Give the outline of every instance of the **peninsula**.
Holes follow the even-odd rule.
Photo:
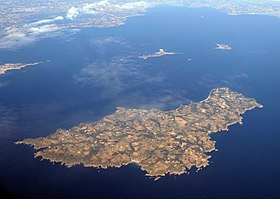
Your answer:
[[[220,50],[232,50],[232,47],[228,46],[230,45],[224,44],[216,44],[216,45],[215,49]]]
[[[199,170],[207,166],[211,157],[208,153],[215,150],[215,141],[211,139],[210,134],[221,131],[227,131],[229,126],[238,123],[242,124],[242,114],[257,107],[262,108],[263,106],[254,99],[246,97],[239,93],[234,92],[227,88],[218,88],[212,90],[208,98],[202,101],[181,106],[174,110],[164,111],[156,109],[128,109],[119,107],[115,112],[93,123],[83,123],[68,130],[59,129],[53,134],[46,137],[32,138],[16,142],[16,144],[25,144],[33,146],[37,151],[34,156],[54,162],[59,162],[68,167],[81,164],[87,167],[101,168],[105,169],[109,167],[119,167],[132,163],[136,164],[150,176],[158,179],[168,174],[177,175],[188,173],[191,168],[195,167]]]
[[[34,63],[27,64],[19,63],[10,63],[2,65],[0,65],[0,75],[5,74],[7,70],[8,71],[13,70],[17,70],[30,66],[32,66],[40,64],[42,62],[38,62]]]
[[[178,53],[172,52],[166,52],[162,49],[159,49],[159,51],[154,53],[154,54],[139,56],[140,59],[144,59],[145,60],[151,58],[160,57],[166,55],[173,55]]]

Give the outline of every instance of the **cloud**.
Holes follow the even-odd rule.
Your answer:
[[[143,1],[134,2],[120,3],[113,3],[106,0],[102,0],[102,1],[85,5],[81,7],[81,13],[88,14],[105,14],[109,12],[115,14],[117,14],[121,16],[126,17],[137,15],[140,13],[138,12],[143,12],[147,9],[152,7],[156,4],[154,3]]]
[[[54,23],[52,22],[60,21],[64,20],[64,17],[62,16],[58,16],[52,19],[46,19],[37,21],[26,25],[27,26],[35,26],[43,24]]]
[[[121,4],[117,4],[115,7],[121,10],[131,10],[144,11],[144,10],[149,8],[153,6],[153,5],[154,4],[143,1],[140,1],[138,2],[134,2]]]
[[[115,12],[128,11],[128,10],[137,12],[139,11],[143,11],[148,8],[153,7],[151,6],[155,3],[151,3],[144,1],[133,2],[119,3],[114,3],[110,2],[107,0],[102,0],[102,1],[94,3],[88,4],[82,7],[83,12],[86,13],[90,12],[95,11],[95,13],[105,12],[106,11],[110,11],[108,10]]]
[[[127,55],[127,52],[129,52],[129,54],[135,54],[137,49],[130,44],[124,39],[120,37],[112,36],[107,36],[105,37],[95,37],[91,39],[89,39],[89,43],[90,45],[95,52],[96,50],[98,54],[102,55],[110,54],[114,51],[115,52],[114,55],[115,56]],[[121,49],[119,48],[126,49],[124,53],[122,50],[115,50],[117,49]]]
[[[83,68],[78,75],[77,74],[74,78],[76,82],[85,86],[89,86],[102,88],[104,96],[108,95],[112,96],[113,95],[117,95],[126,90],[132,87],[136,87],[142,85],[150,83],[161,82],[163,77],[159,76],[152,76],[144,72],[133,58],[125,57],[115,57],[110,60],[103,60],[95,62]],[[127,81],[130,81],[130,84],[127,84]]]
[[[71,7],[67,12],[66,17],[67,19],[74,20],[79,14],[79,8],[73,7]]]
[[[44,33],[53,32],[58,30],[61,29],[59,26],[54,25],[50,24],[52,25],[45,25],[37,27],[32,27],[28,29],[28,31],[31,35],[33,34],[37,34]]]
[[[40,39],[52,37],[55,37],[59,35],[63,34],[62,30],[70,32],[74,32],[78,29],[69,29],[69,28],[65,23],[65,18],[62,16],[58,16],[53,18],[40,20],[22,25],[23,26],[14,26],[6,28],[2,34],[2,36],[0,33],[0,49],[15,49],[32,43]]]
[[[126,42],[122,39],[120,37],[116,37],[110,36],[108,37],[103,37],[95,38],[90,41],[91,43],[92,44],[96,46],[101,47],[105,45],[106,46],[114,44],[122,45],[126,45]]]
[[[78,74],[74,76],[74,79],[78,85],[88,89],[97,88],[98,92],[98,98],[103,99],[111,99],[112,107],[121,106],[139,108],[158,108],[162,109],[175,108],[182,104],[188,104],[190,101],[187,92],[183,90],[175,88],[164,81],[165,77],[158,73],[158,74],[146,72],[145,66],[139,64],[139,60],[135,57],[113,57],[115,58],[96,61],[82,68]]]
[[[11,133],[15,130],[17,126],[16,121],[18,116],[14,108],[15,107],[8,107],[3,104],[0,104],[0,127],[1,131],[0,138],[5,137],[11,136]]]
[[[56,25],[50,24],[46,25],[36,26],[31,26],[20,28],[14,27],[7,29],[6,28],[5,34],[4,36],[0,38],[0,49],[11,48],[16,48],[32,43],[37,40],[43,38],[55,36],[57,36],[57,34],[50,34],[62,29],[62,27]]]
[[[166,85],[160,89],[156,89],[150,92],[145,91],[135,90],[133,92],[122,95],[120,98],[115,98],[117,99],[111,103],[113,103],[112,107],[117,107],[122,106],[120,107],[137,108],[146,109],[155,108],[165,110],[173,109],[178,107],[182,104],[188,104],[192,101],[188,98],[188,96],[187,92],[170,88],[168,88],[168,85]]]
[[[0,89],[5,87],[8,86],[9,83],[7,82],[0,82]]]
[[[245,84],[242,83],[242,81],[247,81],[245,80],[249,78],[249,75],[245,73],[235,73],[237,74],[228,75],[224,76],[224,75],[219,76],[211,74],[205,74],[203,75],[194,82],[191,84],[193,84],[192,87],[201,88],[206,88],[211,89],[221,87],[227,87],[231,88],[235,90],[241,90]]]

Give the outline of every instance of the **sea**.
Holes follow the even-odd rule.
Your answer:
[[[124,25],[108,28],[84,28],[77,30],[65,30],[53,37],[43,38],[15,49],[0,49],[0,64],[9,63],[26,63],[43,62],[38,65],[8,72],[0,77],[0,183],[1,193],[10,198],[58,199],[165,199],[169,198],[186,199],[279,199],[280,195],[280,143],[279,117],[280,111],[280,19],[276,17],[256,15],[230,15],[217,10],[205,8],[159,7],[148,10],[143,16],[129,17]],[[118,168],[103,169],[87,168],[80,165],[69,168],[33,157],[34,151],[32,147],[13,143],[26,138],[36,138],[54,133],[58,128],[68,129],[83,122],[93,122],[115,111],[116,107],[139,108],[158,108],[164,110],[174,109],[181,104],[187,104],[205,99],[211,90],[220,87],[226,87],[255,99],[265,107],[245,113],[242,125],[236,124],[230,127],[229,131],[216,133],[211,136],[216,142],[217,151],[211,152],[210,165],[197,173],[195,167],[187,174],[178,176],[168,175],[156,181],[146,176],[144,171],[134,164]],[[137,56],[152,54],[160,49],[178,54],[143,60]],[[216,44],[229,44],[233,50],[215,50]]]

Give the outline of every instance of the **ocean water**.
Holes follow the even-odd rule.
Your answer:
[[[280,157],[279,133],[280,69],[280,20],[274,17],[253,15],[230,16],[222,12],[211,9],[194,9],[162,7],[150,10],[143,16],[129,18],[124,25],[107,29],[87,28],[72,33],[66,32],[59,36],[41,40],[16,50],[0,50],[0,63],[19,62],[30,63],[42,60],[43,64],[8,73],[0,78],[0,185],[2,191],[14,198],[122,198],[126,199],[137,198],[210,198],[245,199],[280,198],[280,173],[279,169]],[[208,167],[199,172],[194,169],[187,175],[165,177],[155,182],[152,178],[145,177],[145,173],[136,165],[130,165],[117,169],[102,170],[77,166],[70,168],[33,158],[34,150],[27,146],[15,145],[14,142],[25,138],[47,136],[58,128],[68,129],[82,122],[94,121],[113,112],[117,106],[140,108],[158,108],[166,110],[194,101],[200,101],[207,97],[210,90],[219,87],[228,87],[245,95],[256,99],[265,107],[248,112],[244,115],[244,125],[232,125],[229,131],[215,134],[211,137],[217,141],[217,152],[211,153],[212,157]],[[175,55],[145,60],[139,60],[138,56],[156,52],[160,48],[179,53]],[[216,43],[226,43],[234,48],[230,51],[219,51],[214,49]]]

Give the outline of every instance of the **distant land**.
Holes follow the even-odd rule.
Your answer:
[[[101,168],[105,169],[109,167],[119,167],[133,163],[138,165],[143,170],[147,172],[146,176],[151,176],[156,180],[168,174],[173,175],[177,175],[188,173],[191,168],[195,167],[199,170],[207,166],[211,157],[208,153],[215,150],[215,143],[210,136],[213,133],[221,131],[227,131],[228,127],[236,123],[242,124],[242,114],[257,107],[262,108],[263,106],[254,99],[246,97],[239,93],[234,92],[227,88],[218,88],[212,90],[208,98],[199,102],[181,106],[174,110],[164,111],[156,109],[128,109],[119,107],[113,114],[104,117],[98,121],[91,123],[83,123],[68,130],[59,129],[53,134],[46,137],[32,138],[16,142],[16,144],[25,144],[33,146],[37,151],[34,156],[54,162],[59,162],[68,167],[81,164],[87,167]]]
[[[29,66],[32,66],[40,64],[42,62],[37,62],[33,63],[26,64],[22,63],[9,63],[2,65],[0,65],[0,75],[2,75],[6,73],[6,71],[15,70],[19,70]]]
[[[144,59],[145,60],[151,58],[160,57],[166,55],[173,55],[178,53],[172,52],[166,52],[162,49],[159,49],[159,51],[154,53],[154,54],[139,56],[140,59]]]
[[[144,12],[148,9],[160,5],[177,6],[181,6],[193,8],[206,8],[204,7],[214,8],[228,13],[233,15],[244,14],[258,14],[274,16],[280,16],[280,0],[234,0],[230,1],[222,0],[199,0],[195,1],[191,0],[153,0],[149,1],[145,0],[102,0],[98,1],[80,0],[79,1],[69,0],[54,1],[52,0],[39,1],[33,0],[26,1],[18,0],[14,0],[12,1],[4,1],[0,3],[0,27],[5,27],[17,25],[40,14],[46,16],[57,16],[62,17],[69,22],[71,28],[73,23],[77,26],[81,27],[88,26],[101,26],[103,27],[119,25],[123,24],[126,18],[132,16],[136,16]],[[49,21],[43,21],[48,23]]]
[[[260,0],[234,0],[230,1],[222,0],[199,0],[195,1],[191,0],[153,0],[149,1],[145,0],[103,0],[97,1],[81,0],[77,1],[71,0],[59,0],[61,1],[47,0],[42,1],[34,0],[25,1],[19,0],[12,0],[10,1],[0,1],[0,49],[18,48],[36,41],[40,39],[50,37],[55,32],[59,32],[67,30],[75,31],[82,28],[93,27],[105,28],[119,26],[125,24],[127,18],[137,16],[143,16],[149,9],[164,5],[172,7],[201,8],[213,8],[227,13],[231,15],[250,14],[256,14],[274,16],[280,17],[280,1]]]

